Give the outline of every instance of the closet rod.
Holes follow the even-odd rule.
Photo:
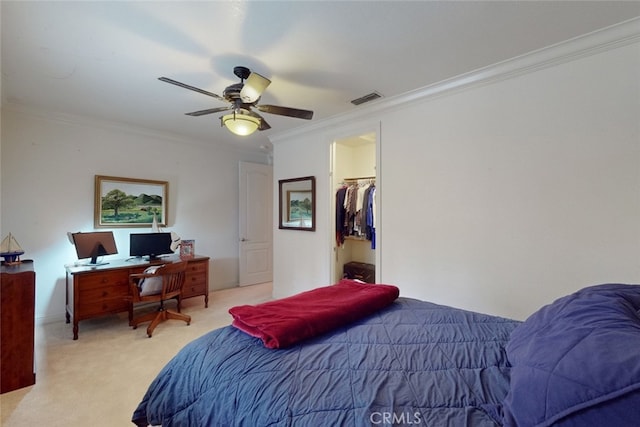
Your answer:
[[[368,180],[376,179],[376,176],[369,176],[367,177],[347,178],[345,178],[342,180],[347,181],[352,181],[365,180],[370,179]]]

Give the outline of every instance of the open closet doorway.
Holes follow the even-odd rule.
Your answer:
[[[332,269],[331,273],[334,283],[345,277],[375,283],[380,274],[379,255],[379,224],[380,200],[377,182],[379,178],[377,157],[378,135],[376,131],[361,132],[354,136],[337,139],[331,145],[332,213]]]

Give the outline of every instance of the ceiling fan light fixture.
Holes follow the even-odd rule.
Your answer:
[[[189,116],[197,117],[225,111],[234,111],[220,117],[222,127],[226,127],[231,132],[240,136],[248,136],[257,130],[264,131],[272,128],[269,124],[259,113],[255,113],[252,109],[254,108],[262,112],[301,119],[312,120],[314,111],[271,105],[257,105],[258,100],[271,81],[267,78],[251,71],[246,67],[236,66],[233,73],[240,78],[240,83],[233,84],[225,88],[222,97],[216,94],[166,77],[159,77],[159,80],[174,85],[215,98],[228,104],[227,106],[210,108],[202,110],[184,113]]]
[[[231,132],[240,136],[246,136],[255,132],[260,127],[260,119],[249,115],[234,112],[234,113],[225,115],[221,117],[221,125],[226,127]]]

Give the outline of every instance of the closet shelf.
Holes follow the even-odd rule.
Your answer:
[[[344,236],[344,239],[347,240],[358,241],[362,241],[369,242],[369,240],[364,237],[347,235],[348,236]]]

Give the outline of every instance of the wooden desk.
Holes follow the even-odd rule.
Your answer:
[[[105,265],[95,266],[84,266],[66,265],[66,322],[70,323],[73,318],[73,339],[78,340],[78,323],[83,320],[121,312],[128,312],[129,302],[129,275],[135,273],[141,273],[149,266],[181,261],[180,256],[175,255],[150,262],[137,259],[121,260],[114,260]],[[186,259],[188,264],[183,292],[183,298],[190,298],[198,296],[204,296],[205,307],[208,307],[208,297],[209,257],[197,255]]]
[[[2,265],[0,274],[1,326],[1,340],[0,345],[1,350],[0,394],[35,384],[34,359],[35,294],[35,273],[32,262],[24,262],[16,265]]]

